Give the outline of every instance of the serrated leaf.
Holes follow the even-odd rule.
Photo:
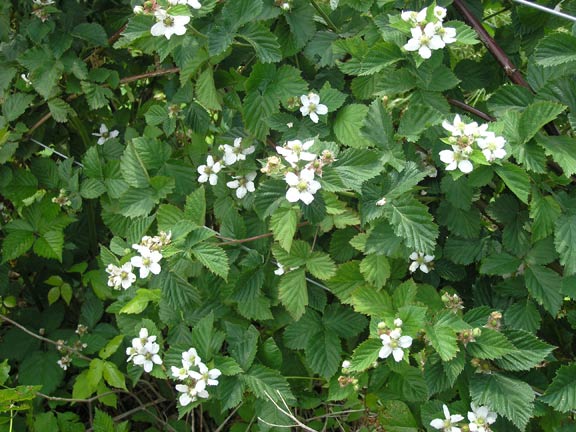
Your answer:
[[[196,95],[198,102],[208,109],[218,111],[222,109],[221,102],[221,98],[215,86],[213,71],[211,67],[208,67],[199,75],[196,81]]]
[[[562,211],[560,206],[553,196],[543,196],[539,194],[533,194],[530,206],[530,216],[534,221],[532,228],[532,233],[535,240],[540,240],[545,238],[549,235],[554,232],[555,225],[558,221]]]
[[[443,361],[448,361],[454,358],[459,350],[456,334],[451,328],[437,324],[433,326],[429,325],[425,327],[426,337],[432,346],[439,355]]]
[[[126,148],[121,159],[121,169],[124,180],[131,186],[135,188],[145,188],[149,186],[150,182],[150,178],[143,162],[142,158],[132,143],[130,143]]]
[[[361,343],[355,350],[350,360],[351,365],[349,369],[351,371],[356,371],[361,372],[371,367],[379,358],[379,352],[383,345],[381,340],[379,339],[370,338]]]
[[[186,204],[184,210],[186,217],[199,226],[204,226],[205,222],[206,202],[205,195],[205,191],[204,187],[200,187],[186,197]]]
[[[504,376],[497,373],[491,374],[475,374],[470,377],[470,395],[474,403],[478,406],[484,405],[489,407],[499,414],[507,418],[521,430],[524,430],[529,420],[532,416],[533,410],[534,393],[530,385],[522,381]]]
[[[255,364],[245,375],[241,375],[242,380],[253,393],[257,397],[264,400],[268,400],[270,398],[276,402],[280,402],[280,396],[289,402],[295,400],[290,388],[285,378],[280,375],[278,371],[266,367],[258,364]]]
[[[52,230],[42,234],[35,242],[33,249],[36,254],[45,258],[52,258],[61,261],[62,259],[62,253],[64,245],[64,233],[60,230]]]
[[[556,348],[544,342],[539,339],[534,335],[526,331],[520,330],[507,330],[503,332],[516,349],[513,352],[495,360],[495,364],[505,370],[515,371],[528,370],[536,366],[541,362]]]
[[[340,365],[341,350],[340,341],[337,335],[325,328],[312,335],[309,339],[305,349],[306,359],[312,370],[325,378],[329,378],[336,373]]]
[[[491,255],[483,259],[480,269],[480,273],[491,275],[503,275],[515,273],[523,261],[505,252],[502,253]]]
[[[2,244],[2,262],[6,262],[13,259],[17,258],[27,252],[31,248],[34,243],[35,239],[34,233],[32,231],[16,230],[7,234]]]
[[[574,151],[576,144],[576,139],[566,136],[542,136],[537,139],[538,144],[544,147],[547,155],[551,155],[554,160],[562,169],[565,176],[570,177],[576,173],[576,154]]]
[[[364,120],[368,112],[368,106],[357,104],[350,104],[339,110],[333,125],[334,132],[338,140],[344,145],[355,148],[367,148],[373,145],[371,142],[362,136],[361,129],[364,123]]]
[[[538,101],[528,106],[522,113],[519,123],[518,128],[520,143],[523,144],[527,142],[545,125],[553,120],[566,109],[566,106],[557,103],[546,101]]]
[[[530,192],[531,185],[530,182],[530,178],[526,172],[520,167],[507,162],[502,164],[502,166],[496,167],[495,170],[499,177],[503,180],[506,185],[523,203],[528,204],[528,199]]]
[[[428,212],[428,207],[422,204],[418,201],[410,197],[407,197],[393,202],[389,203],[384,206],[384,213],[391,223],[394,229],[395,234],[405,239],[407,246],[413,250],[424,253],[432,253],[436,245],[436,240],[438,236],[438,227],[433,221],[432,217]]]
[[[298,321],[305,312],[305,308],[308,304],[308,293],[305,274],[305,270],[301,268],[289,272],[281,276],[281,279],[278,287],[280,300],[295,321]]]
[[[525,272],[526,287],[535,300],[540,304],[553,316],[557,314],[562,304],[563,298],[561,291],[561,285],[562,279],[560,275],[547,267],[541,266],[530,266]]]
[[[482,328],[481,335],[476,337],[475,340],[467,344],[467,350],[469,354],[475,357],[483,359],[496,359],[512,353],[515,351],[514,345],[507,339],[505,335],[497,331],[487,328]]]
[[[209,270],[213,273],[221,277],[225,280],[227,280],[229,269],[229,262],[227,254],[221,247],[208,243],[201,243],[196,245],[192,248],[191,252],[196,259]]]
[[[279,43],[275,35],[268,30],[267,28],[260,24],[253,23],[246,26],[239,31],[238,36],[244,39],[251,44],[255,51],[257,56],[262,63],[272,63],[280,61],[282,59],[282,55]]]
[[[534,52],[534,57],[537,64],[547,67],[558,66],[569,62],[576,61],[576,37],[567,33],[561,32],[563,33],[558,32],[541,39]]]
[[[538,310],[534,303],[530,300],[525,301],[512,304],[504,313],[504,321],[509,328],[525,330],[533,333],[540,328],[540,326],[542,319]]]
[[[277,209],[272,216],[270,220],[270,228],[273,234],[275,240],[279,242],[280,246],[289,252],[292,245],[293,238],[296,231],[299,218],[299,213],[294,207],[286,208],[282,207]]]
[[[576,409],[576,363],[571,363],[573,364],[561,366],[558,370],[555,377],[544,393],[540,400],[548,404],[556,410],[564,413]]]
[[[352,295],[352,305],[357,312],[373,316],[377,319],[382,320],[390,317],[395,318],[392,306],[392,302],[390,296],[384,291],[379,291],[372,287],[365,286],[356,289]]]
[[[92,427],[94,432],[115,432],[115,426],[112,417],[97,408],[96,408]]]
[[[335,275],[336,271],[336,265],[328,254],[321,252],[312,252],[306,259],[306,267],[307,271],[311,273],[315,277],[321,280],[325,280],[329,279]]]
[[[259,218],[263,219],[272,214],[285,199],[285,197],[287,186],[285,182],[281,180],[271,180],[262,183],[255,194],[254,209]]]
[[[6,97],[2,105],[2,112],[7,121],[11,122],[15,120],[22,115],[34,99],[33,95],[21,93],[15,93]]]
[[[100,24],[96,23],[83,23],[74,27],[71,33],[73,36],[86,41],[95,46],[108,46],[108,37],[105,30]]]
[[[564,264],[564,271],[565,277],[576,273],[576,215],[569,216],[567,215],[563,215],[557,219],[554,234],[554,241],[556,249],[560,256],[560,261],[563,266]]]
[[[377,288],[382,288],[390,276],[391,271],[389,262],[386,256],[373,254],[364,258],[360,264],[360,270],[366,280]]]

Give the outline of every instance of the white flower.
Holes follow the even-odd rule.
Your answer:
[[[456,36],[456,30],[455,28],[447,27],[443,27],[441,23],[436,26],[436,31],[437,35],[441,37],[442,41],[446,44],[450,44],[455,42],[457,41]]]
[[[29,78],[29,74],[25,74],[23,72],[20,76],[22,80],[26,83],[26,86],[30,86],[32,83],[30,79]]]
[[[288,162],[294,167],[297,162],[301,160],[306,161],[312,161],[316,159],[317,155],[307,151],[314,144],[314,140],[310,140],[303,143],[299,140],[292,140],[285,143],[283,147],[277,146],[276,148],[277,152],[283,156],[287,162]]]
[[[177,16],[169,15],[164,9],[159,9],[154,13],[157,21],[152,27],[150,31],[153,36],[164,36],[168,39],[170,39],[172,35],[184,35],[186,32],[186,26],[190,21],[190,16]]]
[[[312,161],[316,159],[317,155],[307,151],[314,144],[314,140],[310,140],[303,143],[299,140],[294,140],[288,141],[282,147],[278,146],[276,147],[276,151],[285,158],[286,161],[290,163],[292,167],[296,166],[297,162],[301,161]]]
[[[160,348],[158,344],[153,342],[147,342],[139,353],[134,356],[132,360],[135,365],[143,366],[145,372],[149,373],[153,368],[154,364],[162,365],[162,361],[158,353]]]
[[[128,262],[120,267],[110,264],[107,266],[106,271],[109,275],[108,282],[108,286],[112,287],[115,289],[121,289],[119,288],[127,289],[136,281],[136,277],[132,271],[132,265]]]
[[[201,359],[197,352],[195,348],[190,348],[189,350],[182,353],[182,359],[183,363],[185,362],[191,365],[197,366],[201,363]]]
[[[344,369],[346,369],[350,368],[351,364],[352,363],[348,360],[344,360],[342,363],[341,367]]]
[[[172,376],[177,379],[181,381],[188,379],[190,370],[189,369],[184,363],[182,369],[175,366],[171,367]]]
[[[446,16],[447,10],[444,8],[439,6],[435,6],[433,12],[434,15],[441,23]]]
[[[147,277],[151,273],[157,276],[161,271],[161,267],[159,262],[162,258],[162,254],[156,250],[152,251],[148,248],[137,245],[132,246],[139,246],[139,250],[140,256],[132,257],[131,260],[131,264],[135,267],[139,267],[139,276],[143,279]]]
[[[400,318],[396,318],[393,323],[397,327],[402,327],[403,323],[403,322]]]
[[[226,144],[220,147],[224,152],[223,161],[225,165],[229,166],[233,164],[237,161],[246,160],[246,155],[254,153],[256,147],[252,146],[242,150],[241,146],[242,138],[235,138],[233,146]]]
[[[453,145],[452,148],[454,150],[444,150],[439,152],[439,156],[441,161],[447,164],[446,169],[449,171],[454,170],[457,168],[464,173],[470,173],[473,169],[472,163],[468,160],[469,156],[472,151],[471,147],[467,147],[463,149],[458,146]]]
[[[387,201],[386,197],[382,197],[381,199],[376,202],[376,206],[382,206],[386,205]]]
[[[291,4],[288,2],[283,2],[282,4],[281,2],[280,8],[284,11],[289,11],[291,8]]]
[[[497,136],[492,132],[488,132],[482,137],[477,139],[477,144],[480,148],[485,157],[488,162],[492,162],[496,159],[501,159],[505,157],[507,153],[504,148],[506,141],[502,136]]]
[[[302,105],[300,108],[300,110],[303,116],[309,116],[314,123],[318,123],[319,119],[318,115],[324,115],[328,113],[328,109],[326,105],[320,104],[320,96],[312,92],[307,95],[302,95],[300,98]]]
[[[422,253],[418,252],[412,252],[409,258],[413,261],[410,265],[409,270],[413,273],[419,268],[422,272],[427,273],[429,272],[429,268],[428,264],[434,260],[434,256],[430,255],[426,255]]]
[[[278,262],[277,264],[277,268],[274,272],[275,274],[279,276],[284,274],[285,272],[285,268],[282,264]]]
[[[46,6],[54,4],[56,2],[53,0],[33,0],[33,3],[40,6]]]
[[[248,192],[255,192],[254,180],[257,174],[256,172],[252,172],[242,176],[238,176],[234,177],[233,176],[234,180],[226,183],[227,187],[232,189],[236,189],[236,196],[240,199],[244,198]]]
[[[168,3],[173,4],[171,5],[183,4],[187,5],[195,9],[200,9],[201,5],[199,1],[197,0],[168,0]]]
[[[135,5],[133,9],[133,13],[137,15],[140,14],[144,14],[144,10],[143,6],[139,5]]]
[[[98,133],[92,133],[93,137],[94,136],[100,137],[99,138],[97,142],[98,145],[103,145],[106,141],[110,139],[115,138],[119,135],[119,131],[115,130],[109,131],[106,125],[102,123],[101,125]]]
[[[410,347],[412,343],[412,338],[409,336],[401,336],[401,332],[400,329],[394,329],[388,334],[384,333],[380,336],[383,346],[379,352],[379,358],[387,358],[391,354],[396,362],[402,361],[404,354],[404,349]]]
[[[208,398],[209,396],[205,390],[200,392],[196,390],[195,386],[191,386],[183,384],[177,384],[175,387],[178,392],[182,393],[179,398],[179,403],[180,401],[181,406],[186,406],[191,403],[196,401],[198,397],[204,398]]]
[[[414,24],[418,24],[424,22],[426,18],[427,13],[427,9],[425,8],[420,11],[421,12],[409,11],[403,11],[401,14],[401,19],[407,22],[413,23]]]
[[[467,417],[470,422],[468,426],[471,432],[489,432],[490,430],[489,425],[494,423],[497,419],[497,415],[495,412],[491,412],[488,407],[484,406],[477,407],[474,403],[471,403],[472,412],[468,412]]]
[[[204,183],[208,181],[212,186],[216,185],[218,180],[217,173],[221,171],[222,166],[219,162],[215,162],[212,156],[208,154],[206,164],[198,167],[197,171],[200,175],[197,182]]]
[[[60,367],[62,369],[65,371],[67,370],[70,365],[71,361],[71,358],[67,355],[65,356],[63,356],[59,361],[58,359],[57,363]]]
[[[303,169],[298,176],[297,174],[289,172],[285,175],[285,181],[290,187],[286,193],[286,199],[290,202],[296,202],[301,201],[308,205],[314,200],[314,195],[321,187],[320,183],[314,179],[314,171],[306,169]]]
[[[219,383],[217,379],[221,374],[221,371],[218,369],[209,369],[203,362],[198,364],[199,374],[191,377],[197,380],[196,389],[201,392],[206,386],[217,386]]]
[[[451,415],[448,408],[444,403],[443,407],[443,411],[446,419],[435,419],[431,421],[430,425],[436,429],[441,430],[444,432],[461,432],[460,428],[453,425],[453,424],[461,421],[465,418],[460,415]]]
[[[430,58],[433,50],[444,48],[445,44],[440,36],[436,34],[436,29],[433,23],[428,23],[424,28],[424,30],[418,26],[411,29],[412,38],[404,45],[404,49],[408,51],[417,51],[422,58],[426,59]]]
[[[289,128],[292,128],[294,126],[293,122],[290,122],[285,125]]]

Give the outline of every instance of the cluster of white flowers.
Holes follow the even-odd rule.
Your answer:
[[[207,182],[214,187],[218,181],[218,174],[223,168],[232,166],[239,161],[245,161],[247,157],[255,152],[255,147],[251,146],[244,148],[242,146],[242,137],[234,139],[233,145],[225,144],[218,147],[219,150],[223,152],[223,156],[220,161],[216,161],[212,155],[208,155],[206,164],[200,165],[197,169],[199,175],[198,182],[203,183]],[[255,191],[254,179],[255,181],[257,174],[254,170],[243,175],[231,176],[233,180],[226,183],[227,187],[234,190],[237,198],[242,199],[248,194]]]
[[[446,15],[446,9],[439,6],[433,6],[432,19],[428,20],[428,8],[423,8],[420,12],[410,11],[404,11],[401,15],[401,19],[413,25],[411,32],[411,39],[404,45],[404,49],[408,51],[418,51],[418,54],[424,59],[430,58],[433,50],[443,49],[446,45],[456,41],[456,29],[443,26],[443,21]]]
[[[409,267],[409,271],[412,273],[419,269],[424,273],[428,273],[430,269],[432,263],[434,259],[434,255],[427,255],[417,251],[411,253],[409,257],[412,262]]]
[[[402,336],[402,328],[403,322],[399,317],[394,320],[395,329],[389,329],[383,321],[378,324],[378,329],[383,346],[379,352],[379,358],[388,358],[391,354],[395,361],[399,362],[403,360],[405,353],[404,349],[409,348],[412,344],[412,337],[408,336]]]
[[[474,432],[490,432],[492,428],[489,426],[496,421],[498,415],[494,412],[491,412],[489,408],[485,406],[481,406],[479,407],[472,403],[471,408],[467,415],[469,423],[467,426],[467,430]],[[451,415],[447,406],[444,403],[443,407],[444,419],[438,418],[431,421],[430,426],[438,430],[445,432],[461,432],[462,428],[456,425],[465,418],[461,415],[457,414]]]
[[[186,32],[186,26],[190,21],[190,16],[184,15],[171,15],[168,10],[163,9],[155,0],[151,2],[146,2],[142,5],[135,6],[133,10],[135,14],[140,14],[153,15],[157,22],[152,26],[150,31],[153,36],[163,36],[169,39],[174,35],[184,35]],[[170,5],[187,5],[195,9],[200,9],[202,6],[198,0],[167,0]]]
[[[110,263],[106,268],[108,275],[108,286],[118,289],[128,289],[136,280],[136,276],[133,272],[134,267],[139,269],[139,277],[143,279],[148,277],[150,273],[157,275],[161,272],[161,267],[159,263],[162,258],[161,249],[171,242],[171,232],[161,232],[156,236],[144,236],[141,240],[140,244],[133,244],[132,248],[136,250],[140,255],[132,257],[130,261],[119,267]]]
[[[133,362],[133,364],[143,367],[144,371],[148,373],[152,371],[154,364],[160,365],[162,364],[162,360],[159,355],[160,346],[156,341],[157,336],[149,335],[148,329],[142,327],[139,332],[139,337],[132,339],[132,346],[126,349],[126,353],[128,356],[127,362]]]
[[[309,116],[312,122],[318,123],[319,119],[318,115],[325,115],[328,113],[328,109],[326,105],[320,103],[320,96],[315,93],[311,92],[307,95],[302,95],[300,98],[301,104],[300,111],[304,117]]]
[[[185,406],[196,401],[199,397],[204,399],[209,397],[208,391],[206,390],[208,386],[216,386],[220,383],[216,379],[221,375],[221,371],[217,369],[209,369],[202,361],[195,348],[190,348],[189,350],[182,353],[182,368],[171,366],[172,377],[182,382],[174,387],[180,393],[179,400],[181,406]]]
[[[91,134],[95,136],[99,137],[97,141],[97,145],[102,145],[107,141],[110,139],[115,138],[119,136],[119,132],[120,131],[116,130],[109,131],[106,125],[102,123],[99,129],[99,132]]]
[[[466,123],[462,121],[460,116],[456,115],[453,122],[443,121],[442,126],[452,134],[443,141],[451,146],[453,150],[443,150],[438,153],[441,161],[447,164],[446,170],[453,170],[458,169],[464,173],[470,173],[473,169],[473,165],[470,158],[474,150],[475,145],[480,149],[487,162],[491,163],[498,159],[503,159],[507,154],[504,148],[506,141],[503,136],[496,136],[495,133],[488,131],[488,124],[479,125],[476,122]]]
[[[294,203],[300,201],[308,205],[314,200],[314,194],[321,188],[321,184],[315,179],[316,175],[321,176],[323,167],[335,160],[330,151],[324,150],[320,156],[309,151],[315,140],[309,140],[305,142],[298,140],[287,141],[283,146],[277,146],[276,150],[291,167],[285,167],[280,159],[276,156],[269,157],[265,166],[261,171],[268,174],[281,174],[289,187],[286,193],[286,199],[290,202]]]

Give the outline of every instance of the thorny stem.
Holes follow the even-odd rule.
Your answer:
[[[81,351],[75,348],[65,345],[59,343],[51,339],[46,338],[33,332],[29,330],[25,327],[17,322],[9,318],[4,315],[0,314],[0,319],[9,323],[18,328],[22,331],[35,338],[45,342],[49,343],[58,347],[61,347],[67,350],[75,353],[78,357],[91,362],[92,359],[88,357],[81,353]]]
[[[447,98],[448,102],[452,105],[470,113],[474,115],[483,119],[483,120],[491,122],[496,120],[495,118],[469,105],[461,101],[456,100],[451,98]]]

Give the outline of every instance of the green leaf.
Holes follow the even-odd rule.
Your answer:
[[[530,300],[525,301],[512,304],[504,313],[504,319],[507,326],[513,329],[519,329],[528,331],[533,333],[537,331],[540,327],[542,319],[538,310],[534,303]]]
[[[372,146],[372,143],[362,136],[361,131],[364,121],[368,112],[368,106],[357,104],[350,104],[339,110],[335,120],[334,119],[333,127],[336,138],[344,145],[355,148],[367,148]]]
[[[96,23],[83,23],[74,27],[71,33],[74,37],[84,40],[95,46],[108,46],[108,37],[105,30],[100,24]]]
[[[107,383],[112,387],[127,390],[125,382],[125,378],[123,373],[119,371],[118,367],[113,363],[105,360],[103,370],[103,376]]]
[[[368,75],[372,75],[397,62],[404,57],[397,45],[391,42],[379,41],[373,44],[368,48],[359,45],[359,41],[357,38],[355,41],[345,40],[341,43],[335,43],[353,56],[345,62],[337,62],[339,69],[346,74],[363,76]],[[351,48],[350,43],[358,45]]]
[[[515,352],[515,348],[505,335],[497,331],[487,328],[482,328],[481,335],[476,337],[475,341],[468,343],[467,350],[469,354],[475,357],[483,359],[496,359]]]
[[[111,416],[100,410],[96,407],[95,412],[94,419],[92,427],[94,432],[115,432],[114,422]]]
[[[554,241],[556,249],[560,256],[560,261],[563,266],[564,264],[564,271],[565,277],[576,273],[576,215],[569,216],[563,215],[557,219],[554,235]]]
[[[530,216],[534,221],[532,228],[533,240],[539,240],[544,239],[554,232],[554,228],[561,214],[561,208],[557,201],[551,196],[543,196],[536,193],[533,194],[530,206]]]
[[[481,273],[491,275],[503,275],[515,273],[523,261],[505,252],[496,254],[483,258],[480,270]]]
[[[561,32],[563,33],[558,32],[541,39],[534,52],[534,57],[537,64],[547,67],[558,66],[569,62],[576,61],[576,37],[567,33]]]
[[[319,94],[321,103],[327,106],[329,112],[335,111],[343,105],[347,98],[347,94],[343,93],[338,90],[331,87],[330,83],[327,80],[324,86],[320,90]]]
[[[45,233],[35,241],[33,250],[36,254],[42,257],[47,258],[51,258],[59,260],[57,261],[62,261],[62,253],[64,245],[64,233],[60,230],[53,230]]]
[[[252,392],[257,397],[264,400],[268,400],[270,398],[276,402],[280,402],[280,395],[288,402],[295,400],[290,388],[285,378],[280,375],[278,371],[266,367],[261,365],[255,364],[245,375],[241,375],[242,380]]]
[[[525,272],[526,287],[535,300],[545,308],[553,317],[559,312],[563,299],[561,288],[562,279],[560,275],[547,267],[535,265],[528,268]]]
[[[264,219],[274,213],[280,204],[280,203],[284,202],[287,188],[285,181],[279,180],[270,180],[262,183],[256,192],[254,203],[254,210],[260,219]]]
[[[292,245],[293,238],[296,231],[299,218],[299,211],[292,207],[287,208],[281,207],[275,211],[270,220],[270,228],[273,234],[275,240],[279,242],[280,246],[289,252]]]
[[[208,243],[201,243],[196,245],[192,248],[191,252],[196,259],[209,270],[213,273],[221,277],[225,280],[227,280],[229,269],[229,263],[227,254],[221,247]]]
[[[294,320],[298,321],[305,311],[305,308],[308,304],[308,293],[305,275],[305,270],[300,268],[289,272],[281,276],[281,279],[278,287],[279,293],[278,295],[280,300]]]
[[[395,318],[392,306],[392,302],[390,296],[384,291],[378,291],[372,287],[366,286],[356,289],[352,295],[352,305],[357,312],[366,314],[380,320],[390,317]]]
[[[385,255],[374,255],[376,254],[365,257],[360,264],[360,270],[366,280],[377,288],[382,288],[390,276],[391,271],[389,262]]]
[[[384,213],[391,223],[394,229],[395,234],[405,239],[407,246],[413,250],[424,253],[433,253],[438,235],[438,227],[433,221],[432,217],[428,212],[428,207],[422,204],[414,198],[408,197],[399,199],[384,206]]]
[[[306,270],[312,274],[315,277],[321,280],[326,280],[331,278],[335,275],[336,271],[336,265],[328,254],[321,252],[312,252],[306,259]]]
[[[539,101],[530,105],[523,111],[519,122],[518,131],[521,145],[527,142],[545,125],[553,120],[566,109],[566,106],[557,103],[546,101]]]
[[[530,178],[524,169],[507,162],[505,162],[501,166],[494,168],[499,177],[503,180],[506,185],[520,200],[526,204],[528,204],[528,197],[530,193]]]
[[[144,311],[147,307],[150,302],[152,302],[157,304],[160,300],[161,296],[161,290],[138,289],[135,297],[134,297],[120,309],[119,313],[134,314],[138,314]]]
[[[454,358],[459,350],[458,345],[458,340],[454,331],[449,327],[437,323],[433,326],[429,325],[425,326],[426,336],[431,345],[440,356],[443,361],[448,361]]]
[[[548,404],[556,410],[565,413],[576,409],[576,363],[571,363],[573,364],[561,366],[558,370],[555,377],[544,393],[540,400]]]
[[[228,344],[228,348],[231,355],[245,371],[249,369],[253,364],[257,351],[260,333],[255,327],[251,325],[246,328],[246,326],[229,323],[225,324],[227,336],[226,340]]]
[[[199,320],[192,330],[192,344],[197,350],[200,357],[206,361],[212,358],[213,354],[214,326],[214,313],[211,311]]]
[[[108,342],[105,347],[102,348],[99,352],[99,354],[100,358],[105,359],[109,358],[110,356],[116,352],[122,343],[124,339],[124,335],[117,335]]]
[[[82,81],[81,84],[82,90],[90,107],[90,109],[95,110],[103,107],[108,105],[110,99],[114,96],[113,92],[109,88],[101,86],[97,84],[85,81]]]
[[[405,137],[410,141],[415,142],[420,135],[426,130],[431,127],[442,122],[443,116],[438,110],[430,106],[417,103],[411,103],[401,118],[398,130],[398,134]]]
[[[508,419],[521,430],[524,430],[533,413],[534,405],[534,393],[530,385],[524,382],[495,373],[490,374],[475,374],[470,377],[470,395],[474,403],[478,406],[485,405],[490,407],[494,411]]]
[[[262,10],[263,6],[262,0],[237,0],[237,1],[225,3],[222,12],[223,17],[233,26],[237,28],[249,22],[259,16]]]
[[[388,383],[388,387],[391,393],[395,395],[402,395],[402,398],[410,402],[424,401],[428,399],[428,389],[421,370],[417,368],[405,365],[407,363],[400,363],[399,366],[390,377]]]
[[[272,63],[280,61],[282,59],[282,55],[279,43],[275,35],[270,32],[264,25],[256,23],[251,23],[239,31],[238,36],[244,39],[251,44],[255,51],[257,56],[262,63]]]
[[[495,360],[496,365],[505,370],[515,371],[528,370],[538,365],[556,348],[542,341],[532,334],[526,331],[520,330],[507,330],[503,332],[511,343],[514,345],[515,349],[513,352]]]
[[[43,394],[50,394],[58,388],[64,377],[64,372],[57,363],[60,358],[59,354],[55,352],[46,352],[36,351],[26,356],[20,365],[18,371],[18,383],[22,385],[41,385]]]
[[[312,335],[309,339],[305,349],[306,359],[312,371],[326,378],[329,378],[336,373],[340,365],[341,351],[340,341],[337,335],[324,327],[322,330]]]
[[[208,67],[199,75],[196,81],[196,95],[198,102],[208,109],[213,110],[221,110],[221,98],[215,86],[213,71],[211,67]]]
[[[134,145],[131,142],[126,148],[121,159],[121,169],[124,180],[131,186],[135,188],[145,188],[149,186],[150,182],[150,178],[146,169],[141,156],[136,149]]]
[[[186,204],[184,210],[185,216],[193,222],[199,226],[204,226],[205,222],[206,205],[205,192],[204,187],[200,187],[186,197]]]
[[[576,139],[566,136],[542,136],[544,135],[538,137],[537,141],[545,150],[547,155],[551,155],[556,163],[562,168],[565,176],[569,177],[576,174],[576,153],[574,150],[576,143]]]
[[[28,251],[34,243],[35,239],[34,233],[32,231],[16,230],[7,234],[2,244],[2,263],[19,257]]]
[[[386,110],[381,100],[376,98],[370,105],[368,113],[365,120],[364,125],[361,131],[365,137],[371,141],[378,148],[384,150],[384,155],[386,162],[393,166],[397,170],[401,170],[404,165],[404,154],[401,146],[397,145],[394,139],[394,132],[391,115]]]
[[[34,99],[34,96],[32,95],[21,93],[13,93],[6,98],[2,105],[2,112],[7,122],[11,122],[15,120],[22,115]]]
[[[351,371],[361,372],[371,367],[379,359],[379,352],[383,345],[381,339],[370,338],[361,343],[355,350],[350,360],[351,365],[349,369]]]

